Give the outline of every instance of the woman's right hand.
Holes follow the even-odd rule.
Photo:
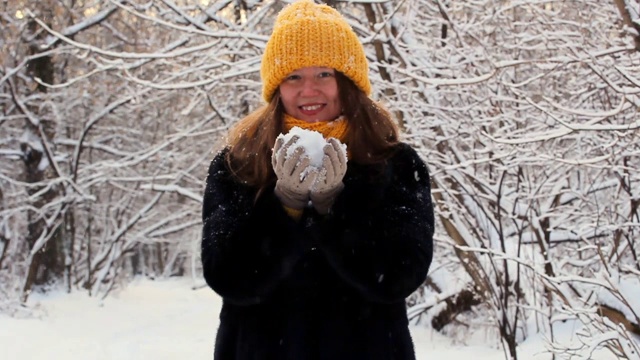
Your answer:
[[[274,191],[275,194],[283,205],[292,209],[302,209],[308,204],[310,197],[310,189],[317,176],[317,171],[309,167],[310,159],[305,153],[304,149],[299,146],[288,156],[290,146],[294,146],[299,137],[294,136],[285,144],[282,138],[277,139],[272,152],[272,166],[278,179]]]

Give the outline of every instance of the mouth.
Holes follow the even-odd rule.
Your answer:
[[[307,105],[303,105],[298,107],[303,114],[308,115],[314,115],[322,111],[326,105],[324,104],[309,104]]]

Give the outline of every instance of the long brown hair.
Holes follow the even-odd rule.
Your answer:
[[[272,148],[278,135],[283,131],[284,108],[281,101],[279,91],[276,91],[270,102],[251,113],[240,121],[230,131],[228,141],[229,151],[226,158],[229,167],[236,177],[244,183],[262,189],[271,184],[275,181],[275,175],[272,170],[271,159]],[[336,77],[340,101],[344,115],[349,123],[348,133],[345,141],[350,153],[350,161],[362,164],[371,164],[383,162],[391,155],[398,141],[398,129],[389,112],[382,106],[372,100],[363,92],[347,77],[336,70]]]

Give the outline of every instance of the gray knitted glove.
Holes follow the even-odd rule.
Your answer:
[[[324,146],[324,154],[323,163],[316,180],[311,189],[310,196],[313,205],[317,212],[324,215],[328,213],[335,199],[344,187],[343,181],[347,168],[347,157],[346,152],[341,143],[336,138],[330,138],[327,145]]]
[[[299,210],[304,208],[309,201],[310,187],[315,182],[317,175],[317,171],[308,171],[310,159],[305,153],[303,147],[296,147],[292,154],[287,155],[288,149],[298,140],[298,136],[294,136],[285,144],[282,138],[277,138],[272,154],[272,165],[275,173],[278,179],[274,191],[275,194],[283,205],[290,208]]]

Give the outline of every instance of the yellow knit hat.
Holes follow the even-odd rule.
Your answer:
[[[261,76],[263,83],[263,98],[269,102],[277,88],[287,75],[293,71],[305,67],[314,66],[334,68],[349,77],[365,94],[369,95],[371,91],[371,86],[368,76],[368,65],[362,44],[346,20],[334,9],[326,5],[319,5],[310,0],[301,0],[288,5],[278,14],[271,37],[267,43],[261,66]]]

